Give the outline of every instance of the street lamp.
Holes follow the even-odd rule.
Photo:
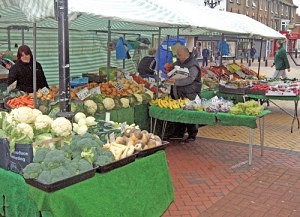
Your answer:
[[[210,7],[210,8],[214,8],[218,5],[220,5],[221,0],[204,0],[204,4],[206,7],[206,5]]]

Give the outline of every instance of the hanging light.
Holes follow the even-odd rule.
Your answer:
[[[204,4],[205,6],[209,6],[210,8],[214,8],[218,5],[220,5],[221,0],[204,0]]]

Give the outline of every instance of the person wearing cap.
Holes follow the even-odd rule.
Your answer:
[[[287,56],[286,51],[283,45],[283,42],[281,41],[277,41],[277,45],[278,49],[276,53],[274,58],[274,62],[271,66],[271,67],[275,66],[275,71],[272,78],[275,79],[282,77],[284,79],[286,79],[287,78],[286,69],[290,72],[290,65]]]

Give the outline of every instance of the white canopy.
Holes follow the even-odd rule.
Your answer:
[[[248,37],[271,38],[285,38],[284,36],[271,28],[247,16],[228,12],[214,10],[207,7],[196,6],[182,1],[176,0],[110,0],[106,1],[94,0],[68,0],[70,27],[71,29],[86,30],[107,30],[107,20],[112,20],[111,26],[112,30],[119,30],[154,31],[158,31],[158,27],[180,27],[180,35],[200,35],[214,32],[244,35]],[[31,23],[36,22],[38,27],[57,28],[57,21],[53,18],[55,17],[54,0],[2,0],[0,3],[1,14],[0,23],[0,27],[7,27],[11,25],[24,25],[31,26]],[[162,32],[164,34],[176,35],[177,29],[164,28]]]

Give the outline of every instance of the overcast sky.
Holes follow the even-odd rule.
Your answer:
[[[297,10],[297,14],[300,15],[300,0],[293,0],[293,3],[298,6]]]

